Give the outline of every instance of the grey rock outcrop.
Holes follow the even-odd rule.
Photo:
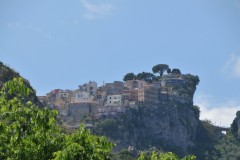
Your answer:
[[[235,135],[237,139],[240,139],[240,112],[239,110],[236,114],[236,117],[231,125],[231,129],[232,131]]]
[[[140,106],[136,109],[128,109],[125,114],[118,117],[110,117],[102,119],[95,123],[95,133],[109,137],[111,140],[117,144],[116,150],[119,150],[128,146],[135,146],[139,149],[147,148],[150,146],[162,147],[165,149],[169,150],[178,148],[181,152],[186,152],[188,147],[194,146],[194,142],[199,121],[198,116],[195,111],[192,104],[188,103],[179,103],[169,102],[169,105],[150,105]]]

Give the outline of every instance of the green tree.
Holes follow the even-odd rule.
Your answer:
[[[61,134],[54,117],[57,115],[57,112],[44,108],[45,109],[40,109],[34,105],[29,101],[25,103],[24,100],[32,91],[25,87],[24,83],[22,78],[14,78],[13,80],[8,82],[4,84],[0,93],[0,145],[0,159],[48,159],[52,158],[52,153],[60,149],[62,145],[63,135]]]
[[[189,82],[187,84],[190,86],[194,86],[195,88],[197,84],[198,85],[200,81],[199,77],[198,76],[194,76],[190,74],[186,74],[185,76],[184,74],[184,78]]]
[[[169,67],[167,70],[168,75],[169,74],[173,73],[172,72],[172,71]]]
[[[137,79],[139,80],[143,80],[149,83],[150,83],[157,77],[153,74],[148,72],[144,72],[137,74]]]
[[[168,70],[169,66],[166,64],[157,64],[159,65],[155,65],[152,69],[153,73],[159,73],[161,78],[163,74],[163,73]]]
[[[65,134],[61,132],[55,119],[57,112],[46,108],[41,109],[36,106],[30,101],[26,102],[24,100],[32,91],[25,87],[22,78],[14,78],[13,80],[4,84],[0,92],[0,159],[14,159],[35,160],[60,159],[64,160],[71,159],[85,159],[83,160],[93,159],[100,160],[107,159],[113,145],[105,138],[91,135],[89,131],[85,130],[82,125],[77,132],[70,135]]]
[[[143,153],[141,153],[138,159],[139,160],[196,160],[196,157],[194,155],[190,155],[186,156],[183,158],[182,159],[178,157],[178,156],[171,152],[165,152],[167,153],[161,152],[159,152],[159,153],[155,151],[153,151],[150,156],[150,157],[147,156]]]
[[[105,160],[109,159],[109,154],[113,145],[113,144],[108,142],[106,138],[107,137],[102,137],[91,135],[89,130],[87,130],[81,125],[77,132],[66,136],[66,142],[63,146],[63,150],[54,153],[55,158],[53,159],[58,160],[62,160],[73,159],[73,160],[77,159],[88,160],[88,159],[95,160]]]
[[[229,132],[223,137],[223,138],[219,140],[217,144],[214,146],[214,150],[209,153],[207,153],[207,158],[205,159],[214,160],[239,160],[240,158],[240,144],[239,140],[235,137],[233,133]]]
[[[181,73],[180,69],[175,68],[173,69],[172,70],[172,74],[181,74]]]
[[[133,80],[136,79],[136,75],[133,73],[128,73],[124,76],[123,81]]]

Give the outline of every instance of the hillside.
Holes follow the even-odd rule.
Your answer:
[[[198,148],[197,152],[200,152],[197,155],[199,159],[216,160],[239,160],[240,158],[240,143],[239,134],[240,118],[240,114],[239,110],[236,114],[236,118],[234,119],[232,124],[228,131],[224,134],[215,134],[217,133],[216,129],[218,128],[214,126],[213,125],[206,122],[202,123],[204,125],[204,129],[205,133],[200,131],[201,137],[202,138],[198,140]]]
[[[13,80],[13,78],[21,77],[21,75],[17,72],[15,71],[11,68],[1,62],[0,63],[0,88],[2,88],[3,84],[8,81]],[[27,97],[26,97],[25,101],[31,101],[35,104],[40,107],[43,107],[42,103],[39,101],[36,95],[35,91],[31,85],[30,84],[28,80],[24,79],[24,85],[28,88],[32,90],[32,93]]]
[[[74,128],[78,127],[80,122],[85,123],[87,128],[89,128],[93,134],[107,137],[112,142],[116,144],[113,150],[112,159],[121,159],[122,156],[130,156],[129,159],[135,159],[139,155],[139,151],[145,151],[148,153],[153,150],[162,151],[173,152],[177,154],[181,157],[187,154],[193,154],[197,156],[199,160],[207,159],[212,160],[239,159],[240,155],[240,144],[239,140],[240,116],[239,111],[230,129],[225,129],[228,131],[226,135],[221,132],[224,128],[215,126],[209,121],[199,121],[200,112],[199,107],[194,105],[193,99],[199,80],[198,76],[194,76],[190,74],[172,73],[165,74],[160,77],[149,79],[149,74],[143,71],[141,77],[144,73],[146,79],[131,79],[124,82],[116,81],[97,88],[94,81],[87,84],[81,85],[79,89],[74,91],[68,90],[64,91],[59,89],[51,91],[44,99],[45,104],[48,104],[59,111],[59,115],[58,124],[60,121],[63,132],[74,132]],[[0,62],[0,88],[6,82],[16,77],[21,77],[17,72]],[[42,105],[37,98],[33,89],[28,81],[24,79],[24,85],[33,91],[29,96],[24,98],[24,103],[31,101],[41,107]],[[117,96],[113,94],[122,94],[124,101],[120,104],[110,104],[112,98]],[[95,90],[92,95],[86,93],[89,85],[95,86]],[[84,95],[87,100],[77,99],[77,95]],[[141,93],[137,97],[128,93],[137,93]],[[135,102],[134,98],[141,99]],[[145,96],[144,99],[140,96]]]

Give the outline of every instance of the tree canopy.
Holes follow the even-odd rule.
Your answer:
[[[123,81],[133,80],[136,79],[136,75],[133,73],[128,73],[124,76]]]
[[[169,73],[170,75],[172,71],[169,67],[167,70],[168,75]]]
[[[159,153],[155,151],[152,151],[151,155],[149,156],[147,156],[143,153],[142,152],[138,159],[139,160],[196,160],[196,157],[193,155],[189,155],[182,158],[179,158],[178,156],[171,152],[163,153],[165,152],[159,152]]]
[[[185,79],[189,80],[188,81],[188,85],[191,86],[195,86],[199,84],[200,80],[198,76],[194,76],[190,74],[186,74],[185,76],[184,74]]]
[[[161,78],[163,74],[163,73],[168,70],[169,66],[166,64],[159,64],[155,65],[152,69],[153,73],[159,73]]]
[[[175,74],[181,74],[181,73],[180,69],[175,68],[171,70],[173,71],[170,73]]]
[[[36,106],[30,101],[26,102],[24,100],[32,91],[24,86],[23,79],[21,78],[14,78],[13,80],[4,84],[0,92],[0,145],[0,159],[27,159],[41,160],[54,159],[58,160],[77,159],[82,159],[86,160],[90,159],[103,160],[108,159],[113,144],[108,141],[105,137],[99,137],[90,134],[82,125],[77,132],[69,135],[62,133],[56,121],[57,112],[46,108],[41,109]]]
[[[154,79],[155,81],[156,76],[154,74],[147,72],[144,72],[137,74],[137,79],[139,80],[143,80],[149,83],[151,83]]]

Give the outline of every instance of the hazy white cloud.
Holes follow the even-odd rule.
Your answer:
[[[222,70],[224,74],[229,75],[240,78],[240,56],[235,54],[231,54],[230,57],[229,57],[224,65]]]
[[[210,99],[209,96],[206,96],[202,94],[203,95],[198,95],[195,100],[195,104],[199,106],[200,108],[201,113],[200,114],[200,119],[203,120],[207,119],[214,123],[215,125],[229,127],[232,123],[233,121],[236,116],[236,113],[239,109],[240,111],[240,102],[232,101],[230,101],[224,104],[218,105],[220,104],[213,104]]]
[[[34,26],[31,24],[27,25],[28,28],[34,31],[39,33],[45,37],[46,38],[51,39],[52,37],[52,35],[44,30],[44,29]]]
[[[35,26],[31,23],[23,22],[10,22],[9,24],[8,22],[8,27],[11,28],[22,29],[26,29],[31,30],[38,33],[44,37],[48,39],[52,38],[52,35],[43,29],[39,27]]]
[[[84,14],[84,18],[89,19],[93,19],[109,14],[112,9],[113,9],[113,5],[109,3],[106,3],[96,4],[92,2],[89,1],[91,0],[81,0],[81,2],[86,10],[86,13]]]

